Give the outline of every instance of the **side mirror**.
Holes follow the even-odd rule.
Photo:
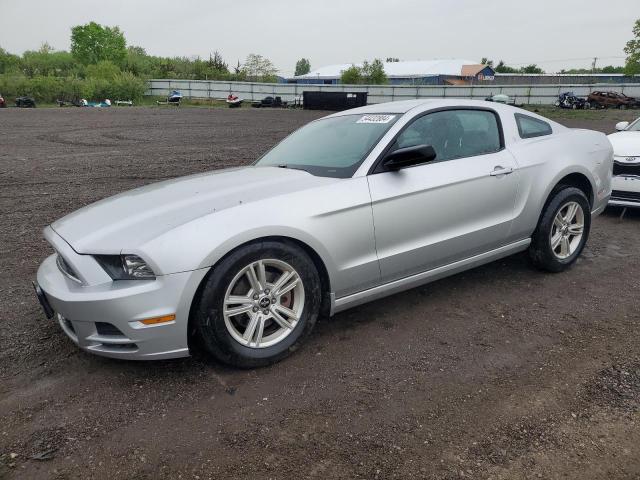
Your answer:
[[[429,145],[417,145],[396,150],[388,154],[384,159],[382,163],[384,170],[389,171],[397,171],[401,169],[430,162],[435,159],[437,155],[433,147]]]
[[[629,125],[629,122],[618,122],[615,127],[617,131],[621,131],[626,130]]]

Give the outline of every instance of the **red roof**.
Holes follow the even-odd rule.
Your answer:
[[[462,66],[461,75],[463,77],[474,77],[476,76],[483,70],[488,66],[483,64],[478,64],[476,65],[464,65]]]

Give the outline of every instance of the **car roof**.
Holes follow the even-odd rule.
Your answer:
[[[425,99],[407,100],[390,102],[373,104],[362,107],[355,108],[335,113],[329,116],[357,115],[362,114],[380,114],[387,113],[404,114],[414,109],[418,109],[422,110],[456,106],[464,107],[466,106],[491,108],[497,110],[516,109],[513,107],[497,102],[489,102],[481,100],[474,100],[455,98],[449,99]]]
[[[550,119],[528,110],[497,102],[492,102],[480,100],[458,99],[453,98],[449,99],[426,99],[408,100],[374,104],[338,112],[323,118],[328,118],[349,115],[374,114],[399,114],[403,115],[415,109],[417,114],[428,110],[451,107],[464,107],[489,108],[495,111],[501,115],[512,115],[518,113],[544,121],[552,125],[555,131],[564,130],[566,127]]]
[[[415,100],[407,100],[373,104],[344,111],[338,112],[335,116],[350,114],[383,113],[394,113],[403,114],[414,108],[422,106],[430,105],[438,101],[433,99],[417,99]]]

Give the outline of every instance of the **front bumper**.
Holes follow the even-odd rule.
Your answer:
[[[609,202],[609,206],[628,207],[633,207],[640,208],[640,177],[636,176],[627,176],[619,175],[613,177],[613,190],[611,198]]]
[[[77,282],[62,273],[56,262],[56,254],[47,258],[40,267],[37,274],[37,282],[55,313],[55,317],[64,332],[82,349],[88,352],[108,357],[134,360],[174,358],[188,356],[188,319],[192,300],[196,290],[207,270],[200,270],[159,276],[154,280],[142,280],[108,281],[96,283]],[[56,233],[46,232],[47,238],[66,261],[76,268],[82,264],[85,271],[75,270],[87,278],[97,278],[100,272],[87,271],[91,264],[87,262],[86,255],[77,255]],[[144,325],[140,320],[174,314],[175,320],[154,325]],[[94,260],[95,268],[102,268]]]

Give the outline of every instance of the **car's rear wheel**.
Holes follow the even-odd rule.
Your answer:
[[[213,268],[203,287],[194,317],[198,336],[207,351],[222,362],[242,368],[250,368],[268,365],[282,359],[295,350],[310,333],[318,317],[321,297],[321,284],[317,270],[313,262],[304,250],[295,244],[287,242],[263,241],[244,246],[229,255]]]
[[[536,267],[551,272],[560,272],[571,266],[580,255],[589,236],[591,219],[589,202],[583,191],[574,187],[565,186],[556,189],[541,215],[538,226],[534,232],[529,250],[530,257]]]

